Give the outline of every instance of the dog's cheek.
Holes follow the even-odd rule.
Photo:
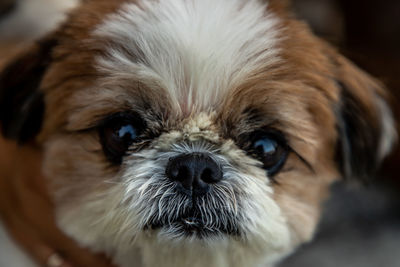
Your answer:
[[[304,242],[311,240],[313,236],[321,214],[322,206],[323,201],[329,196],[329,186],[334,177],[338,174],[334,172],[327,172],[324,174],[306,174],[297,172],[285,173],[285,174],[274,187],[274,197],[282,212],[287,221],[288,226],[290,230],[293,246],[296,246]]]
[[[112,185],[111,181],[115,175],[116,169],[110,168],[101,150],[101,146],[93,136],[81,135],[76,134],[72,135],[56,135],[47,140],[44,147],[43,171],[48,180],[47,183],[57,210],[78,209],[93,195],[104,193],[108,191]]]
[[[118,171],[109,165],[104,156],[99,143],[93,136],[81,135],[55,135],[45,143],[43,168],[48,181],[48,186],[55,205],[56,218],[58,226],[67,234],[74,239],[81,245],[95,251],[107,252],[118,246],[117,233],[121,232],[121,222],[115,218],[121,218],[125,210],[119,205],[124,196],[124,188],[115,178]]]

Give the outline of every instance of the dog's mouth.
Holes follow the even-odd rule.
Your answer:
[[[195,238],[202,239],[228,236],[242,236],[241,229],[241,210],[240,199],[236,196],[234,205],[232,201],[219,191],[211,191],[202,195],[184,193],[179,187],[174,187],[172,192],[166,195],[162,194],[158,194],[142,209],[147,209],[140,213],[145,214],[147,219],[143,225],[143,231],[148,232],[156,232],[161,235],[172,239],[187,238]]]
[[[222,218],[217,215],[217,213],[213,212],[214,216],[205,216],[195,208],[191,208],[188,212],[177,217],[170,221],[166,220],[160,220],[149,223],[145,228],[145,230],[164,230],[174,236],[179,237],[196,237],[201,239],[221,235],[231,235],[236,236],[241,235],[235,219],[234,217],[228,218],[229,217]]]

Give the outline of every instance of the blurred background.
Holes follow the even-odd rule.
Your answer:
[[[385,163],[381,171],[372,184],[366,186],[350,184],[337,184],[333,186],[331,199],[325,204],[323,218],[314,240],[300,249],[278,267],[400,267],[400,149],[396,149],[393,154]],[[334,44],[345,55],[361,67],[385,83],[392,94],[392,105],[396,119],[400,118],[400,0],[291,0],[299,18],[309,23],[316,34]],[[76,0],[0,0],[0,65],[15,54],[28,43],[49,30],[62,19],[64,11],[73,6]]]
[[[55,28],[57,24],[63,20],[65,12],[76,5],[79,0],[0,0],[0,67],[8,59],[14,56],[26,46],[34,40]]]

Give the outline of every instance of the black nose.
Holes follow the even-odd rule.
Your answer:
[[[208,155],[201,153],[194,153],[178,156],[170,159],[166,169],[166,173],[167,177],[174,181],[178,182],[191,194],[202,195],[208,192],[210,187],[209,185],[217,183],[222,180],[223,175],[220,166]]]

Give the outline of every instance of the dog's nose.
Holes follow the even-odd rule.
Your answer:
[[[181,184],[188,191],[196,195],[202,195],[208,192],[210,188],[210,184],[215,184],[222,180],[223,175],[221,167],[208,155],[203,153],[194,153],[178,156],[170,159],[166,169],[166,174],[168,178]]]

